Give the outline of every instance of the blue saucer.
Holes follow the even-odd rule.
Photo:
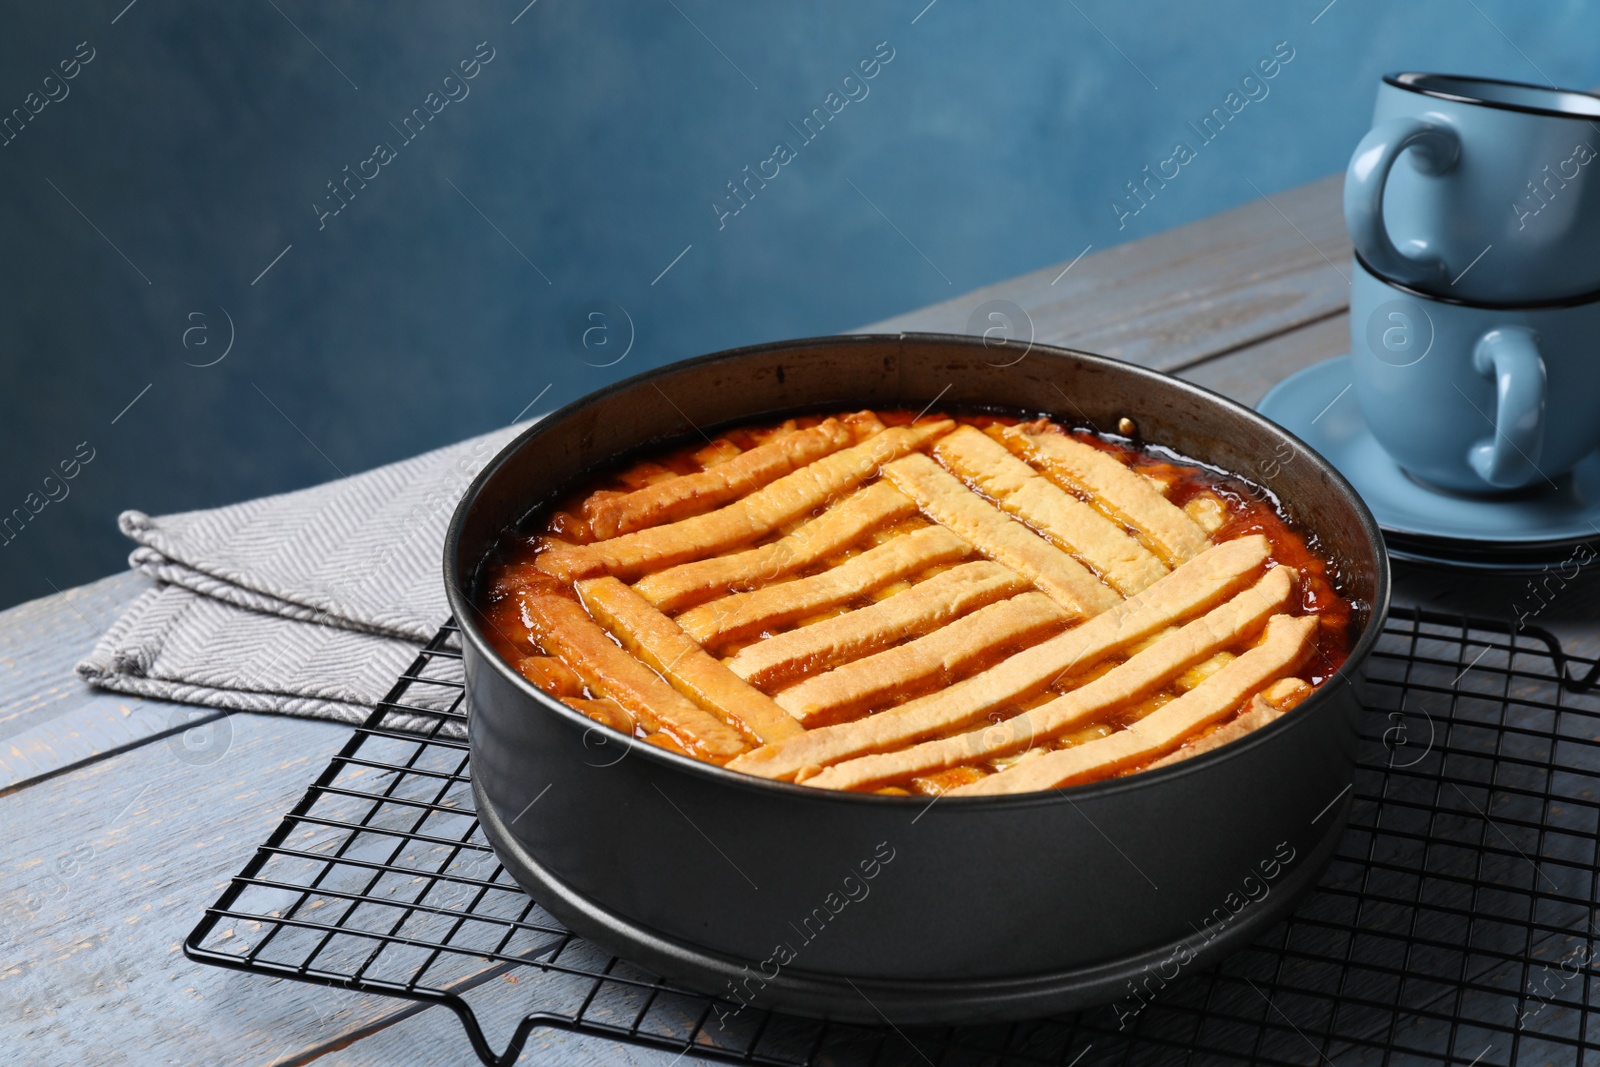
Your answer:
[[[1329,460],[1350,482],[1370,508],[1389,542],[1392,555],[1494,569],[1497,557],[1510,567],[1523,566],[1560,548],[1600,540],[1600,453],[1591,454],[1570,473],[1556,480],[1557,488],[1510,498],[1477,498],[1429,489],[1406,475],[1370,433],[1352,391],[1350,357],[1345,355],[1309,367],[1276,384],[1257,405],[1258,412],[1287,429]]]

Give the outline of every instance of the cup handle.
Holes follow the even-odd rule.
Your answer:
[[[1460,157],[1460,141],[1449,127],[1415,118],[1397,118],[1376,125],[1359,143],[1348,165],[1344,189],[1344,213],[1356,252],[1379,275],[1404,284],[1426,284],[1448,280],[1447,266],[1436,256],[1409,256],[1400,251],[1389,236],[1382,214],[1384,193],[1390,171],[1404,151],[1416,148],[1415,163],[1424,174],[1439,175],[1448,172]]]
[[[1495,434],[1469,447],[1468,461],[1476,473],[1492,487],[1507,489],[1522,487],[1542,477],[1537,467],[1543,445],[1547,376],[1534,332],[1524,327],[1505,327],[1489,331],[1478,340],[1473,353],[1473,369],[1496,380]]]

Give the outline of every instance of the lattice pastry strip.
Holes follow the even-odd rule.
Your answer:
[[[620,580],[607,576],[576,583],[579,594],[587,610],[619,639],[624,648],[663,676],[673,687],[702,706],[719,714],[726,722],[749,732],[757,741],[770,743],[801,734],[804,730],[784,709],[729,670],[724,664],[710,655],[674,622]]]
[[[1001,431],[1006,444],[1030,463],[1062,484],[1080,492],[1111,516],[1135,529],[1170,565],[1183,561],[1203,550],[1209,539],[1206,533],[1189,515],[1166,500],[1154,485],[1105,452],[1060,433],[1030,433],[1020,426]]]
[[[703,645],[716,646],[793,622],[805,616],[848,601],[939,564],[958,561],[970,553],[971,545],[942,526],[928,526],[892,539],[819,574],[735,595],[693,608],[676,617],[679,625]]]
[[[698,473],[668,479],[626,494],[593,494],[582,510],[596,537],[606,539],[696,514],[759,488],[784,475],[854,443],[853,435],[841,421],[830,418],[813,427],[784,435]]]
[[[984,555],[1018,572],[1057,602],[1075,618],[1091,617],[1115,605],[1120,598],[1078,561],[974,493],[927,455],[914,452],[883,466],[883,475],[916,502],[925,515],[972,543]]]
[[[858,789],[957,766],[1011,755],[1049,740],[1095,716],[1129,705],[1159,688],[1187,668],[1237,642],[1240,634],[1256,629],[1285,604],[1293,590],[1293,572],[1280,566],[1269,571],[1255,586],[1180,628],[1177,632],[1145,648],[1120,665],[1044,705],[1019,714],[983,730],[925,742],[898,751],[861,757],[829,768],[806,780],[823,788]]]
[[[677,691],[641,661],[617,646],[609,635],[578,602],[559,594],[522,594],[524,615],[536,640],[546,652],[559,656],[580,676],[591,691],[615,701],[634,718],[664,734],[682,750],[720,763],[750,748],[740,732]]]
[[[993,603],[923,636],[812,677],[776,694],[776,703],[808,726],[886,704],[941,683],[952,684],[973,664],[987,660],[996,650],[1023,643],[1065,626],[1071,617],[1046,595],[1035,591]]]
[[[945,420],[914,427],[891,427],[863,442],[824,457],[714,511],[585,545],[573,545],[552,538],[535,562],[542,571],[568,581],[608,574],[628,581],[653,570],[708,557],[749,543],[803,517],[866,481],[884,464],[909,453],[955,426],[953,421]]]
[[[1080,558],[1123,595],[1133,595],[1165,575],[1169,569],[1149,550],[1091,506],[1064,491],[1007,451],[1005,446],[971,425],[958,428],[934,444],[934,455],[952,471],[973,484],[1003,510],[1043,534],[1062,549]]]
[[[818,563],[845,550],[879,528],[916,513],[916,505],[887,482],[877,482],[858,490],[780,540],[752,549],[680,565],[644,576],[633,586],[642,596],[663,612],[672,612],[734,591],[747,591]]]
[[[1283,715],[1311,692],[1312,686],[1301,678],[1287,677],[1277,680],[1252,697],[1248,708],[1236,718],[1213,730],[1197,737],[1179,749],[1151,763],[1152,768],[1180,762],[1238,739]]]
[[[1015,655],[940,692],[880,712],[857,722],[815,729],[789,741],[761,748],[734,760],[729,766],[766,777],[792,780],[801,770],[906,745],[945,731],[963,728],[984,718],[991,710],[1024,700],[1065,676],[1086,671],[1106,658],[1223,599],[1251,577],[1268,558],[1271,549],[1265,537],[1254,535],[1219,544],[1112,610]]]
[[[823,671],[882,650],[904,638],[914,638],[948,624],[970,611],[1031,588],[1025,579],[999,564],[984,560],[961,564],[916,584],[912,588],[871,605],[820,622],[790,630],[744,647],[727,662],[731,670],[758,687],[781,684],[804,674]]]
[[[1020,762],[994,775],[951,791],[957,795],[993,795],[1060,787],[1149,760],[1177,746],[1184,738],[1229,714],[1254,693],[1296,667],[1307,657],[1318,623],[1317,617],[1278,615],[1269,620],[1263,640],[1195,688],[1110,736]]]

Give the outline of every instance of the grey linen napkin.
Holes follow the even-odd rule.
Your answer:
[[[448,615],[441,574],[444,528],[469,481],[524,424],[502,429],[368,472],[311,488],[219,508],[155,517],[133,510],[120,515],[119,526],[138,546],[130,556],[130,565],[159,583],[135,601],[76,670],[94,686],[132,694],[235,710],[257,711],[361,722]]]

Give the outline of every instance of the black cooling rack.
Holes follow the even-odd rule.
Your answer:
[[[565,930],[501,870],[477,826],[469,784],[458,632],[446,625],[204,916],[183,947],[194,960],[256,973],[442,1005],[456,1013],[484,1064],[511,1064],[538,1028],[583,1032],[699,1058],[789,1067],[807,1064],[1055,1064],[1073,1067],[1146,1064],[1583,1064],[1600,1060],[1600,1020],[1596,900],[1600,890],[1600,696],[1590,691],[1597,663],[1569,658],[1544,632],[1401,609],[1392,616],[1371,665],[1351,823],[1328,872],[1291,918],[1214,970],[1180,977],[1149,999],[1046,1020],[1000,1026],[903,1030],[826,1023],[746,1010],[728,1030],[715,1024],[711,998],[689,993],[613,957]],[[500,1053],[486,1035],[486,1018],[510,1011]]]

